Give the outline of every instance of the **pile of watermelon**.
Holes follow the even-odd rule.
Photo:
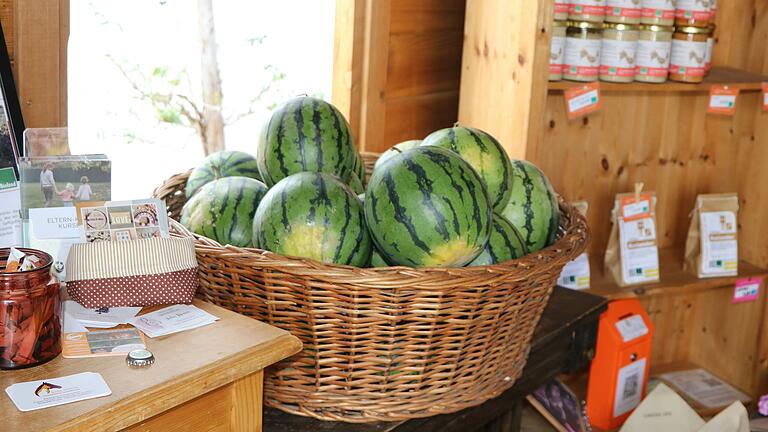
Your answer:
[[[380,156],[367,183],[364,165],[354,145],[346,119],[333,105],[312,97],[297,97],[276,110],[262,130],[255,157],[240,151],[223,151],[209,156],[190,175],[185,191],[187,199],[180,222],[192,231],[224,244],[268,250],[282,255],[308,258],[323,262],[364,267],[406,266],[413,267],[450,267],[490,265],[517,258],[539,250],[555,242],[560,216],[557,198],[547,177],[531,162],[510,159],[497,139],[479,129],[457,126],[436,131],[422,140],[403,141]]]

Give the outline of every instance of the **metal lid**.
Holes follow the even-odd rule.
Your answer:
[[[637,25],[621,23],[609,23],[607,22],[603,24],[603,28],[606,29],[614,29],[618,31],[635,31],[639,29],[639,26]]]
[[[710,28],[706,27],[684,26],[679,26],[681,27],[676,27],[676,32],[680,33],[693,34],[709,34],[710,32]]]
[[[134,367],[143,367],[151,365],[154,363],[155,359],[153,355],[149,350],[143,349],[137,349],[129,352],[126,358],[126,362],[129,366]]]
[[[667,26],[643,24],[644,25],[640,25],[640,29],[642,30],[654,32],[669,32],[671,33],[675,31],[675,27],[673,26]]]
[[[599,23],[586,21],[568,21],[568,27],[573,28],[585,29],[590,30],[601,30],[603,27],[603,23]]]
[[[554,20],[554,22],[553,26],[556,27],[566,27],[569,25],[569,21],[561,20]]]

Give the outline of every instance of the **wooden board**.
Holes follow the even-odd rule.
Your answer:
[[[298,339],[284,331],[209,304],[195,300],[195,305],[221,318],[218,322],[201,328],[149,340],[148,347],[155,355],[156,363],[148,368],[134,369],[128,368],[123,357],[64,359],[60,357],[38,367],[0,373],[0,389],[15,383],[45,378],[55,378],[88,371],[101,373],[113,392],[110,396],[24,413],[18,412],[8,397],[0,397],[0,412],[4,413],[3,424],[9,430],[25,430],[54,431],[75,430],[83,432],[122,429],[252,374],[300,350],[301,344]]]

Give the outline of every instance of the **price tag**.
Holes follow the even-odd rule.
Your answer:
[[[756,278],[746,278],[738,279],[735,284],[734,293],[732,303],[741,303],[754,301],[758,299],[760,287],[762,283],[762,277],[758,277]]]
[[[734,116],[736,109],[736,104],[739,93],[739,89],[732,89],[727,86],[719,85],[713,85],[710,89],[710,97],[707,112],[713,114],[717,114],[729,116]]]
[[[627,222],[644,218],[647,218],[651,216],[651,206],[652,196],[649,194],[641,194],[637,201],[634,196],[626,197],[622,198],[621,203],[621,215],[623,220]]]
[[[763,102],[762,104],[762,108],[764,112],[768,112],[768,83],[763,83],[762,86],[762,97]]]
[[[565,91],[566,109],[569,120],[584,116],[591,113],[599,111],[601,104],[599,83],[596,82],[571,88]]]

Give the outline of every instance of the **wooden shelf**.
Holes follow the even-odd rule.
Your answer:
[[[693,84],[670,81],[662,84],[652,84],[636,82],[622,84],[618,83],[600,82],[601,91],[637,91],[660,92],[708,92],[713,84],[724,84],[742,91],[760,91],[763,83],[768,81],[768,76],[756,74],[737,69],[716,66],[702,84]],[[584,84],[582,82],[565,81],[549,82],[548,91],[561,91]]]
[[[603,271],[603,262],[602,257],[590,256],[591,266],[591,287],[587,292],[612,299],[626,298],[664,294],[677,294],[691,292],[697,292],[734,285],[735,281],[739,278],[768,276],[768,270],[757,267],[745,261],[739,261],[739,275],[735,277],[726,277],[699,279],[695,274],[682,270],[683,251],[679,249],[661,249],[659,255],[661,281],[657,283],[637,285],[626,287],[621,287],[616,284],[611,275]]]

